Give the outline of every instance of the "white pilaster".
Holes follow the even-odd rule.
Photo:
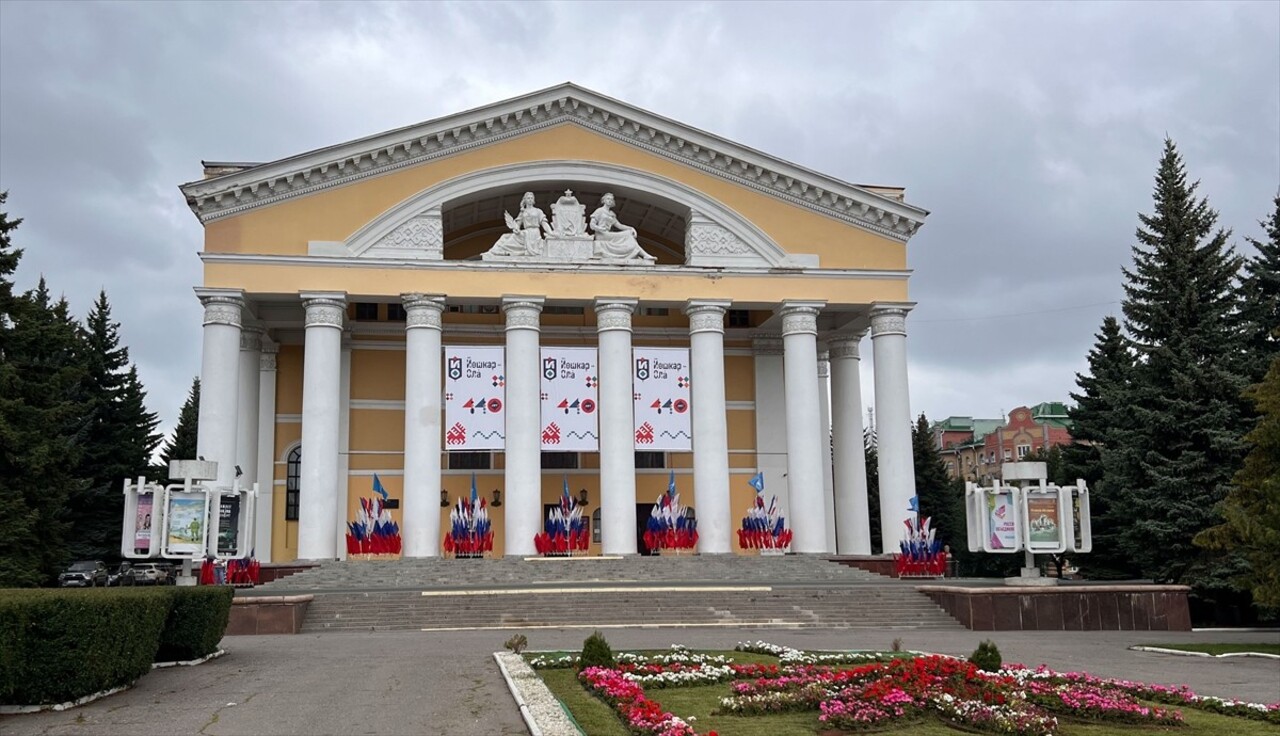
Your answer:
[[[259,362],[258,443],[256,478],[259,485],[259,493],[256,503],[257,512],[255,542],[255,556],[258,562],[272,562],[272,525],[274,517],[274,457],[278,346],[263,337]]]
[[[340,359],[338,415],[339,419],[338,466],[337,473],[334,530],[335,557],[339,559],[347,559],[346,534],[346,525],[348,520],[350,487],[350,444],[351,364],[352,350],[351,333],[348,328],[342,331]]]
[[[871,312],[878,460],[878,475],[881,510],[882,553],[895,551],[904,529],[902,523],[909,515],[909,500],[915,493],[915,484],[907,369],[905,321],[910,305],[875,305]]]
[[[826,527],[827,553],[834,553],[837,535],[834,496],[831,435],[830,374],[829,354],[823,346],[819,345],[820,350],[817,357],[822,461],[823,504]]]
[[[824,553],[827,548],[823,485],[821,442],[816,339],[817,316],[824,302],[785,301],[779,310],[783,323],[786,416],[788,447],[788,487],[790,492],[794,551],[800,553]]]
[[[859,343],[863,333],[832,339],[829,346],[831,372],[833,451],[835,506],[837,521],[837,554],[871,555],[870,533],[860,379]]]
[[[503,310],[506,316],[505,387],[506,391],[505,444],[505,530],[504,543],[506,556],[528,556],[536,553],[533,538],[541,529],[540,352],[539,348],[540,318],[544,297],[508,296],[503,298]]]
[[[695,501],[698,512],[699,552],[706,554],[727,554],[731,552],[731,525],[725,384],[724,347],[724,317],[731,302],[724,300],[690,300],[684,308],[690,323],[691,363],[691,387]]]
[[[300,294],[305,308],[305,328],[302,420],[302,457],[300,475],[298,542],[298,558],[315,560],[336,558],[337,520],[339,516],[339,461],[342,354],[342,331],[346,309],[346,294],[341,292],[305,292]]]
[[[632,356],[632,315],[638,303],[636,299],[599,298],[594,305],[597,317],[598,339],[600,426],[600,465],[602,548],[605,555],[637,554],[637,543],[633,385],[631,372]]]
[[[241,469],[240,482],[242,487],[249,488],[256,481],[257,475],[258,436],[260,368],[263,330],[255,327],[245,327],[241,330],[238,376],[237,441],[236,463]]]
[[[441,487],[441,345],[442,313],[445,306],[443,297],[412,293],[402,295],[406,316],[405,446],[402,510],[403,557],[433,557],[439,554],[441,546],[438,492]]]
[[[196,292],[204,307],[200,402],[198,412],[197,457],[218,463],[216,487],[231,489],[235,472],[238,399],[240,337],[245,301],[241,290],[198,288]],[[208,549],[216,555],[217,534],[210,534]]]
[[[786,410],[783,391],[779,390],[784,384],[783,342],[780,337],[769,335],[753,335],[752,343],[754,371],[757,469],[764,475],[766,504],[773,497],[777,497],[781,514],[790,522],[792,514],[789,494],[787,488],[787,457]],[[733,509],[735,516],[739,516],[746,509]]]

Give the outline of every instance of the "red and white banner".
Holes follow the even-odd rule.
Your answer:
[[[444,394],[445,418],[445,451],[502,450],[505,444],[505,374],[504,347],[446,346]]]
[[[667,348],[635,347],[633,351],[633,394],[634,400],[635,450],[670,451],[691,451],[690,357],[688,348]]]
[[[598,366],[596,349],[583,347],[541,347],[541,446],[543,451],[584,452],[595,452],[599,449],[598,426]]]

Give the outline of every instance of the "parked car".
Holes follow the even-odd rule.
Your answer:
[[[121,582],[122,585],[171,585],[176,583],[171,564],[167,563],[148,562],[134,563],[131,568],[125,572]]]
[[[107,587],[115,587],[124,584],[124,578],[126,574],[132,566],[131,562],[126,561],[121,563],[114,571],[109,573]]]
[[[78,561],[73,563],[63,572],[59,575],[58,580],[59,587],[95,587],[108,585],[109,573],[105,564],[99,560],[93,561]]]

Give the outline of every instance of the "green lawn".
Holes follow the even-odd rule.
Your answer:
[[[715,729],[721,736],[814,736],[822,731],[817,711],[755,716],[713,715],[720,698],[730,693],[729,683],[702,686],[669,688],[646,688],[646,694],[669,711],[687,720],[693,716],[693,725],[701,735]],[[1063,736],[1106,736],[1141,733],[1174,733],[1184,736],[1278,736],[1280,728],[1274,725],[1178,707],[1187,722],[1184,727],[1163,729],[1154,727],[1086,724],[1064,722],[1058,731]],[[572,669],[539,670],[545,682],[588,736],[630,736],[609,706],[583,689]],[[954,736],[959,732],[933,718],[896,729],[876,732],[893,736]],[[731,657],[738,662],[777,663],[776,657],[738,652],[712,652]]]
[[[1203,644],[1193,643],[1163,644],[1149,644],[1148,646],[1192,652],[1200,652],[1215,655],[1230,653],[1239,653],[1248,652],[1280,655],[1280,643],[1207,643]]]

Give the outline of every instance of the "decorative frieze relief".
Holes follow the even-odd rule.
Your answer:
[[[779,312],[782,317],[782,336],[797,334],[817,334],[817,317],[820,311],[817,307],[806,304],[790,304],[784,303]]]
[[[538,330],[540,326],[540,314],[542,310],[542,301],[525,299],[521,300],[504,301],[502,308],[506,318],[506,330],[527,329]]]
[[[401,294],[406,314],[406,329],[425,328],[442,330],[442,313],[445,307],[444,297],[438,296],[429,296],[417,293]]]
[[[242,297],[226,295],[208,295],[199,297],[204,308],[203,325],[220,324],[236,327],[241,327],[245,302]]]
[[[262,343],[263,329],[256,327],[243,327],[240,336],[240,349],[243,351],[261,351],[262,347]]]
[[[382,257],[427,260],[442,260],[444,228],[441,213],[438,207],[428,211],[417,214],[399,225],[376,241],[361,254],[368,257]]]
[[[724,333],[724,317],[727,311],[726,307],[719,304],[712,304],[692,302],[686,307],[685,311],[689,319],[689,333],[694,334],[702,332],[711,332]]]
[[[303,302],[305,310],[304,327],[309,328],[319,326],[343,328],[346,311],[346,305],[345,300],[326,297],[319,298],[305,298]]]
[[[906,316],[910,309],[903,307],[873,307],[871,314],[871,335],[873,339],[885,335],[906,335]]]
[[[262,351],[259,360],[260,371],[264,371],[269,372],[277,370],[277,359],[279,347],[273,343],[264,342],[262,346]]]
[[[535,103],[527,108],[496,112],[493,116],[435,131],[419,129],[411,137],[387,143],[385,138],[363,150],[347,150],[340,159],[314,163],[302,170],[274,170],[256,179],[237,175],[188,184],[182,188],[194,212],[205,222],[252,208],[377,175],[566,122],[573,123],[719,177],[903,241],[911,237],[923,222],[924,213],[903,214],[903,208],[884,198],[820,176],[799,178],[783,163],[759,156],[726,153],[731,146],[727,141],[709,141],[678,125],[666,131],[631,117],[647,117],[643,112],[618,105],[606,110],[577,89],[566,89],[564,96]]]
[[[829,356],[831,360],[836,360],[851,359],[860,360],[859,344],[864,332],[856,335],[833,337],[829,339]]]
[[[636,307],[636,302],[631,300],[618,300],[597,302],[594,308],[597,316],[597,331],[601,332],[613,330],[621,330],[632,331],[632,315]]]
[[[773,335],[752,335],[752,349],[754,354],[759,355],[769,355],[780,356],[784,354],[784,343],[780,336]]]

